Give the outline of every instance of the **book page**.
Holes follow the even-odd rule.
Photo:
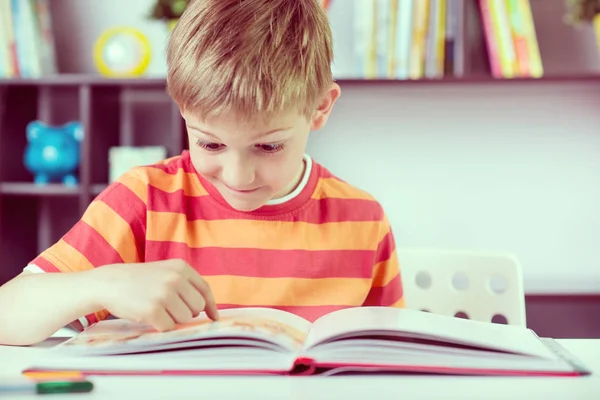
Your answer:
[[[163,348],[173,349],[179,347],[173,344],[188,342],[183,347],[191,347],[189,342],[194,341],[201,345],[200,340],[215,339],[228,339],[222,343],[248,345],[253,342],[246,339],[254,339],[257,347],[272,348],[274,346],[262,345],[256,340],[274,344],[291,352],[297,351],[302,347],[311,324],[302,318],[280,310],[264,308],[239,308],[219,311],[221,319],[212,322],[203,312],[190,323],[177,325],[173,330],[165,332],[156,331],[152,326],[124,320],[108,320],[99,322],[73,338],[60,345],[61,351],[78,352],[92,354],[117,354],[155,350]],[[216,343],[213,340],[205,342],[212,347]]]
[[[365,337],[371,335],[393,335],[415,338],[426,338],[451,343],[460,344],[545,358],[555,359],[556,355],[543,344],[533,332],[523,327],[495,324],[463,319],[408,309],[402,309],[383,307],[358,307],[337,311],[326,315],[315,321],[305,344],[306,349],[343,336]]]

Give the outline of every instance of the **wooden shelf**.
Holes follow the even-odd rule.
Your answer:
[[[538,78],[519,78],[521,77],[507,79],[501,78],[496,78],[486,75],[469,75],[461,77],[447,77],[439,79],[396,80],[388,79],[336,79],[336,83],[345,84],[397,84],[401,85],[440,84],[485,84],[538,83],[581,82],[600,82],[600,73],[588,73],[561,75],[551,75]]]
[[[99,194],[105,189],[109,186],[106,184],[93,184],[92,186],[91,184],[90,193],[94,196],[95,196]]]
[[[78,196],[81,192],[81,188],[68,186],[62,184],[54,183],[43,185],[27,182],[2,182],[0,185],[0,194],[4,195],[23,196]]]
[[[476,74],[457,77],[447,77],[436,79],[399,80],[395,79],[364,79],[347,77],[335,78],[336,82],[343,84],[397,84],[401,85],[428,84],[463,84],[486,83],[492,84],[519,83],[541,83],[564,82],[600,82],[600,73],[586,71],[580,74],[549,75],[538,78],[522,78],[500,79],[484,74]],[[166,86],[166,80],[162,77],[124,78],[108,78],[100,76],[87,74],[62,74],[58,75],[32,79],[18,78],[0,78],[0,86],[80,86],[84,85],[95,86],[107,86],[153,88],[162,88]]]
[[[39,78],[0,78],[0,86],[4,85],[25,86],[78,86],[82,85],[99,86],[130,86],[155,87],[166,86],[166,78],[158,77],[130,78],[109,78],[98,75],[90,74],[60,74],[56,75],[51,75]]]

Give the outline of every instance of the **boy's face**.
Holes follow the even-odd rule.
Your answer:
[[[240,211],[251,211],[260,208],[270,200],[282,197],[292,192],[302,178],[304,171],[303,157],[305,152],[309,132],[320,128],[324,125],[339,94],[339,86],[334,84],[312,116],[308,118],[298,112],[290,112],[279,115],[267,121],[241,121],[232,116],[222,116],[201,120],[184,111],[182,113],[186,123],[190,146],[191,159],[195,169],[217,189],[230,206]]]

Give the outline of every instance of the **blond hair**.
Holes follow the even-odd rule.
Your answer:
[[[212,115],[232,112],[242,118],[266,116],[296,108],[301,113],[307,116],[311,114],[332,82],[331,64],[333,56],[331,32],[326,12],[317,0],[192,0],[189,4],[170,36],[167,48],[167,89],[173,99],[182,109],[189,110],[202,118]]]

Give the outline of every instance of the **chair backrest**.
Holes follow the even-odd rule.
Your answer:
[[[398,249],[398,255],[403,283],[406,307],[444,315],[468,318],[473,320],[526,326],[526,319],[522,271],[520,264],[514,256],[503,254],[483,253],[455,250],[425,249]]]

